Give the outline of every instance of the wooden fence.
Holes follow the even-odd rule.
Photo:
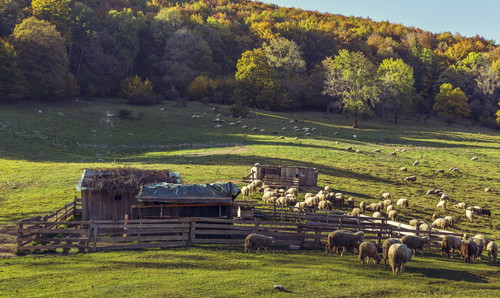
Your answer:
[[[19,225],[18,251],[51,250],[61,250],[65,252],[72,248],[82,251],[93,252],[105,250],[115,250],[178,247],[190,246],[199,244],[242,245],[246,236],[251,233],[259,233],[275,237],[275,246],[284,246],[297,245],[301,247],[323,248],[330,232],[339,229],[360,230],[365,233],[365,239],[380,243],[388,237],[399,237],[406,233],[413,233],[415,230],[397,228],[380,222],[380,219],[368,218],[356,218],[342,215],[337,217],[313,216],[293,221],[286,221],[204,218],[153,219],[108,221],[72,221],[61,223],[56,226],[51,222],[40,220],[24,221]],[[441,236],[448,233],[433,231],[421,232],[432,240],[426,248],[426,252],[435,252],[439,247],[436,242],[441,240]],[[453,235],[461,236],[461,234],[451,233]]]

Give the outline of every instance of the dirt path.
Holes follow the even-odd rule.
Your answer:
[[[17,244],[17,239],[16,241],[17,233],[17,226],[15,225],[0,225],[0,258],[4,258],[16,256],[14,254]]]

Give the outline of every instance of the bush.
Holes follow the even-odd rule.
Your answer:
[[[121,95],[127,99],[129,104],[134,105],[152,105],[158,103],[158,98],[154,95],[152,83],[147,79],[143,82],[139,76],[135,75],[136,76],[126,78],[122,83],[121,88]]]
[[[131,111],[127,109],[122,109],[118,111],[118,118],[122,120],[130,120],[134,119]]]
[[[137,93],[128,97],[128,103],[131,105],[153,105],[158,103],[159,101],[157,96],[147,93],[143,91],[141,91]]]
[[[241,103],[242,102],[238,102],[234,104],[229,108],[229,110],[230,114],[234,117],[245,117],[247,116],[249,112],[249,108]]]

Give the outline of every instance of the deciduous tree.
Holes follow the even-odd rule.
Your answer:
[[[435,99],[434,110],[450,124],[454,122],[455,120],[463,117],[467,117],[470,115],[470,111],[469,107],[467,103],[468,99],[465,93],[459,88],[454,88],[450,83],[445,83],[440,86],[440,90]]]
[[[19,99],[23,96],[24,90],[23,79],[21,71],[17,64],[17,55],[13,47],[9,43],[5,41],[0,39],[0,101],[4,101],[11,102]]]

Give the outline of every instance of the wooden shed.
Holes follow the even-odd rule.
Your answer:
[[[295,187],[304,188],[317,186],[317,180],[318,172],[317,168],[274,165],[264,165],[256,164],[252,168],[249,177],[253,180],[262,180],[267,185],[274,187]]]
[[[82,220],[123,220],[126,214],[130,215],[132,205],[138,205],[137,196],[142,186],[160,182],[165,182],[180,183],[180,175],[166,170],[144,170],[126,167],[121,168],[95,169],[85,169],[77,186],[77,190],[81,191],[82,205]]]
[[[137,197],[139,204],[132,206],[132,218],[168,218],[191,217],[205,217],[232,218],[232,211],[234,199],[240,192],[237,186],[232,183],[192,184],[157,183],[152,185],[142,187],[141,191]]]

